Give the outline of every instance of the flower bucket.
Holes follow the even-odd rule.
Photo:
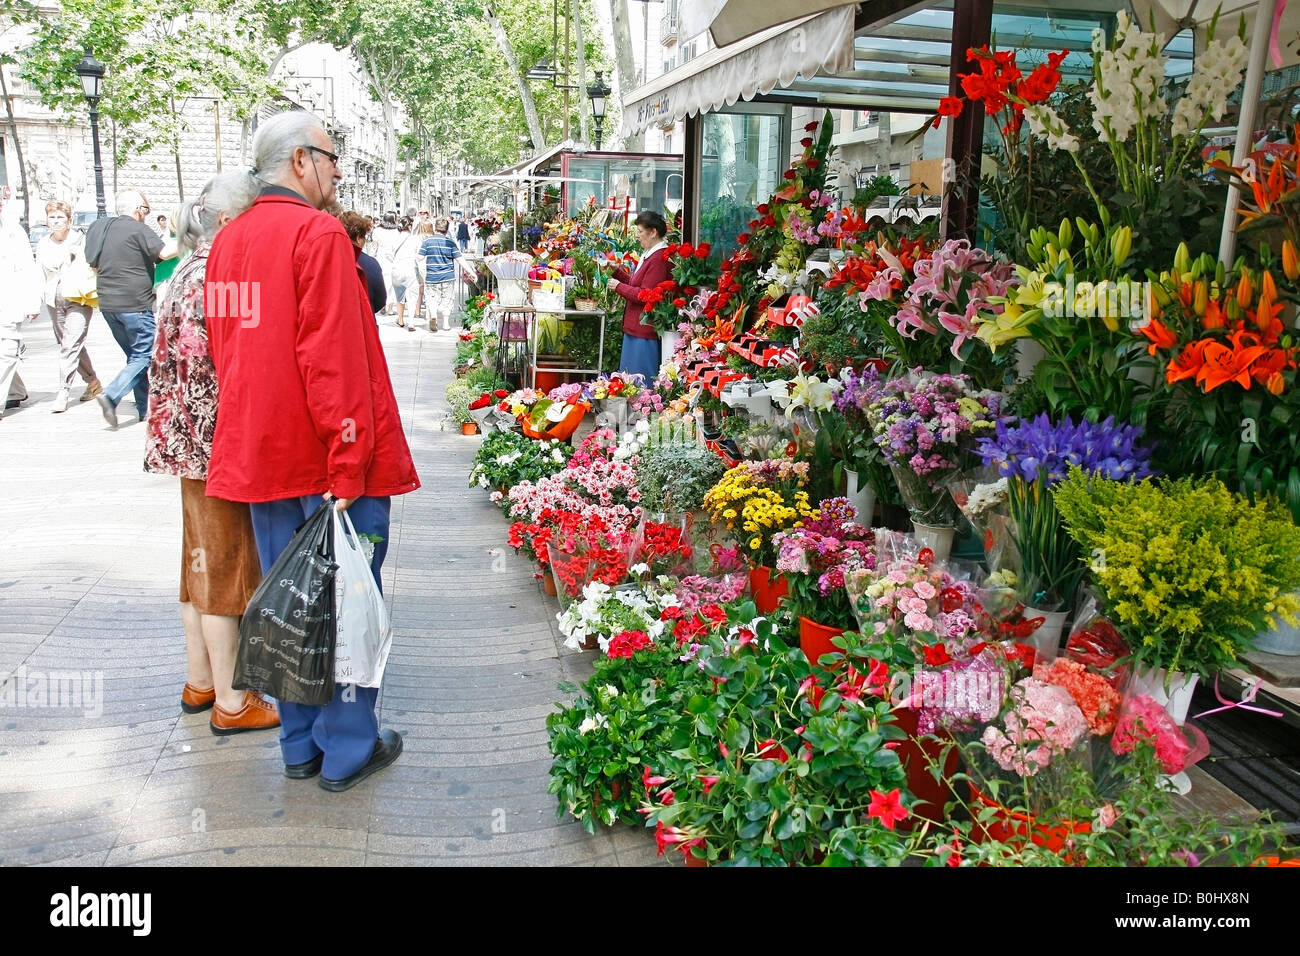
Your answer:
[[[679,332],[675,331],[660,332],[661,354],[661,361],[665,363],[671,360],[681,336]]]
[[[937,526],[913,522],[913,537],[922,547],[930,549],[933,553],[935,561],[946,561],[950,558],[955,534],[955,528],[950,526]]]
[[[1035,660],[1049,663],[1058,656],[1063,631],[1068,612],[1062,611],[1044,611],[1026,606],[1022,615],[1024,621],[1042,617],[1044,621],[1024,642],[1035,647]]]
[[[1277,629],[1263,629],[1256,635],[1253,650],[1281,656],[1300,656],[1300,627],[1292,627],[1279,619]]]
[[[872,527],[874,523],[875,501],[875,490],[869,483],[863,482],[860,485],[861,477],[857,471],[846,467],[845,472],[847,480],[847,487],[846,496],[857,512],[856,523],[864,527]]]
[[[498,279],[497,304],[503,307],[520,307],[527,305],[529,289],[526,280],[516,279]]]
[[[555,581],[551,571],[545,568],[542,573],[542,583],[544,592],[548,595],[553,597],[558,596]]]
[[[815,622],[802,615],[799,621],[799,633],[800,647],[810,662],[817,663],[822,655],[833,653],[842,652],[832,644],[831,639],[843,633],[845,629],[826,626]]]
[[[994,841],[1014,847],[1023,846],[1028,835],[1033,844],[1059,854],[1074,833],[1091,833],[1091,821],[1072,821],[1056,824],[1037,824],[1032,816],[1008,810],[984,795],[974,784],[970,783],[972,814],[979,814],[984,807],[994,808],[995,812],[987,823],[981,824],[977,822],[972,826],[971,839],[975,844]],[[1033,825],[1033,833],[1030,837],[1028,827]]]
[[[907,775],[907,789],[918,799],[909,818],[898,825],[904,829],[918,820],[942,822],[948,818],[944,807],[955,798],[948,781],[959,768],[959,754],[956,748],[950,748],[942,762],[942,776],[936,781],[930,766],[939,763],[949,740],[946,736],[918,736],[919,711],[908,707],[898,707],[893,712],[896,726],[909,736],[895,749]]]
[[[461,431],[462,435],[471,436],[477,434],[478,430],[478,424],[474,421],[461,423]]]
[[[538,370],[535,375],[535,384],[536,390],[544,393],[548,393],[552,390],[560,385],[564,383],[565,373],[553,371],[546,371]]]
[[[750,581],[751,591],[758,613],[766,615],[774,613],[780,601],[788,593],[788,583],[770,567],[759,567],[750,570]]]
[[[538,440],[544,439],[566,441],[572,436],[580,424],[589,408],[587,404],[579,403],[572,406],[560,421],[553,423],[542,423],[549,426],[546,430],[540,431],[534,428],[526,417],[522,421],[522,430],[527,437]]]
[[[1183,726],[1200,675],[1175,672],[1170,676],[1168,691],[1165,687],[1166,670],[1135,667],[1133,671],[1129,690],[1129,694],[1147,694],[1163,707],[1177,725]]]

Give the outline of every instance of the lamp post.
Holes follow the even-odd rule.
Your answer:
[[[607,99],[611,92],[611,88],[603,82],[602,71],[598,70],[595,73],[595,81],[587,87],[587,93],[591,102],[592,115],[595,125],[595,145],[596,151],[600,151],[602,141],[603,125],[606,109]]]
[[[92,131],[93,152],[97,207],[97,218],[101,219],[106,216],[106,206],[103,179],[103,169],[99,141],[97,105],[101,95],[101,86],[105,71],[103,64],[96,60],[87,49],[83,57],[76,67],[76,71],[81,80],[83,91],[89,106],[89,114]]]

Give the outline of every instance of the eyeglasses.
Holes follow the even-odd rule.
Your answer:
[[[339,169],[339,162],[340,158],[338,154],[329,151],[313,145],[308,145],[304,144],[302,148],[307,150],[324,156],[331,160],[335,167]]]

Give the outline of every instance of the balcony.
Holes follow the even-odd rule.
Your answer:
[[[660,20],[660,37],[662,45],[669,46],[676,42],[679,28],[678,15],[675,4],[672,4],[666,14]]]

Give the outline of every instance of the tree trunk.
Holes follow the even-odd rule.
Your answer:
[[[25,164],[23,159],[16,121],[7,87],[7,82],[4,75],[4,64],[0,62],[0,91],[4,99],[9,127],[15,145],[15,156],[19,169],[20,181],[24,199],[24,227],[30,231],[30,201]]]
[[[568,13],[576,6],[577,15],[573,20],[575,45],[577,53],[577,90],[573,92],[578,97],[579,135],[582,143],[588,144],[592,142],[591,138],[588,108],[586,69],[586,54],[584,38],[582,9],[584,0],[566,0]]]
[[[393,188],[396,170],[396,156],[395,109],[391,90],[393,77],[389,75],[381,76],[372,57],[363,56],[354,48],[353,56],[361,66],[380,103],[384,118],[385,135],[383,164],[385,185],[380,188],[385,198],[379,210],[380,214],[391,208],[393,201]]]
[[[182,166],[180,150],[180,134],[173,134],[173,150],[178,190],[178,202],[185,202]],[[174,129],[179,127],[180,119],[177,113],[174,100],[170,100],[171,109]]]
[[[618,97],[624,100],[636,86],[635,65],[632,40],[629,22],[628,0],[609,0],[613,27],[614,48],[618,75]],[[628,138],[622,148],[633,153],[644,150],[644,132],[638,132]],[[611,138],[615,135],[611,129]]]
[[[504,27],[491,6],[485,6],[485,14],[501,49],[511,75],[514,79],[523,104],[531,138],[536,150],[542,150],[547,144],[539,119],[531,89],[519,65],[515,52]]]

